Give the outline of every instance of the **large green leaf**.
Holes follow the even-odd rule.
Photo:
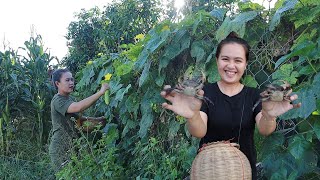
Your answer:
[[[272,18],[270,23],[269,30],[272,31],[273,31],[276,26],[280,23],[280,19],[282,15],[282,13],[283,13],[291,9],[293,9],[298,1],[299,0],[285,0],[282,5],[282,7],[278,9]]]
[[[122,101],[124,96],[128,91],[131,87],[131,84],[129,84],[126,88],[122,88],[117,91],[116,95],[115,100],[120,101]]]
[[[150,31],[151,39],[146,43],[145,47],[139,56],[138,59],[135,64],[135,68],[139,70],[144,66],[150,54],[154,53],[155,50],[163,46],[164,43],[167,39],[170,33],[168,30],[162,31],[159,35],[154,29]]]
[[[227,11],[227,9],[223,8],[217,8],[213,9],[210,13],[210,15],[214,17],[220,21],[223,21],[223,19]]]
[[[280,118],[285,120],[288,119],[298,118],[299,117],[305,119],[316,109],[316,102],[315,95],[313,91],[308,89],[301,89],[300,91],[296,93],[298,95],[298,99],[297,102],[293,102],[296,103],[301,102],[301,107],[297,109],[292,109],[290,110],[286,113],[280,116]]]
[[[249,87],[254,87],[255,89],[258,85],[257,81],[250,75],[246,75],[246,77],[245,75],[242,81],[243,84]]]
[[[306,25],[313,22],[313,20],[319,17],[320,10],[320,6],[315,6],[317,7],[312,8],[305,6],[307,7],[301,8],[301,11],[298,11],[295,16],[292,17],[293,20],[295,25],[295,28],[298,28],[303,25]]]
[[[159,67],[159,71],[160,73],[161,69],[166,67],[169,63],[172,60],[180,54],[184,50],[188,48],[189,48],[191,42],[191,38],[189,34],[185,32],[181,32],[181,34],[180,33],[176,35],[173,39],[174,39],[166,48],[161,58],[160,57]],[[181,35],[182,34],[183,34],[182,38]]]
[[[241,37],[243,37],[245,33],[245,26],[247,22],[253,19],[257,16],[257,12],[255,11],[249,11],[247,12],[243,12],[238,15],[232,20],[228,17],[226,17],[224,21],[217,31],[216,34],[216,40],[219,42],[227,36],[230,32],[234,31]]]
[[[291,64],[283,64],[276,72],[272,74],[272,78],[275,80],[285,80],[290,84],[296,84],[297,78],[299,75],[297,71],[293,71],[293,65]]]
[[[301,159],[305,153],[310,147],[311,146],[310,142],[305,139],[302,135],[297,135],[293,138],[292,142],[289,143],[288,149],[290,152],[295,158],[296,159]]]
[[[149,76],[149,72],[152,61],[151,61],[147,62],[147,63],[144,68],[142,73],[139,79],[139,87],[141,87],[144,83],[148,77]]]
[[[304,154],[302,154],[301,158],[296,160],[296,164],[298,164],[298,171],[297,171],[300,175],[308,173],[313,172],[317,169],[318,158],[317,154],[319,153],[312,150],[307,150],[309,151],[305,151]],[[310,142],[308,141],[307,141],[308,143]]]
[[[287,172],[286,168],[282,167],[281,169],[276,172],[272,175],[270,180],[274,180],[287,179]]]
[[[151,126],[153,122],[154,116],[152,112],[153,111],[148,111],[142,115],[142,118],[139,124],[140,126],[140,130],[139,128],[138,134],[140,138],[144,138],[146,136],[147,132]]]
[[[283,134],[279,133],[273,133],[264,140],[262,148],[262,152],[261,152],[264,157],[270,154],[278,153],[282,151],[283,149],[283,144],[285,139],[284,138]]]
[[[86,67],[82,72],[83,73],[81,79],[77,85],[78,86],[80,87],[89,85],[90,84],[92,79],[91,78],[95,75],[94,68],[93,66],[88,66],[90,67]]]
[[[180,128],[180,124],[179,122],[174,119],[176,118],[171,118],[171,120],[169,124],[169,130],[168,134],[169,140],[175,139],[173,138],[177,135],[177,131],[178,132]]]
[[[203,50],[201,42],[198,41],[193,43],[192,42],[191,51],[190,53],[192,57],[196,59],[196,62],[200,62],[204,59],[205,55],[206,54],[204,48]]]
[[[276,65],[275,63],[275,68],[276,68],[287,60],[295,56],[304,56],[308,57],[309,53],[316,47],[316,44],[307,40],[297,45],[292,51],[292,52],[284,56],[277,60]]]
[[[317,73],[314,77],[312,84],[312,89],[317,98],[320,99],[320,73]]]
[[[217,65],[216,61],[213,61],[208,64],[207,65],[207,71],[206,69],[207,74],[207,78],[209,83],[211,83],[216,82],[220,80],[220,76],[218,72]]]
[[[126,137],[125,136],[129,131],[131,129],[135,128],[138,124],[138,123],[129,119],[128,119],[122,132],[122,137]]]
[[[320,119],[318,119],[314,124],[313,129],[315,134],[319,141],[320,139]]]

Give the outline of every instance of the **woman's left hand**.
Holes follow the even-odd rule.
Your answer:
[[[291,109],[295,108],[299,108],[301,105],[301,103],[295,104],[290,103],[298,98],[298,95],[295,94],[291,96],[290,97],[291,102],[289,101],[285,100],[279,102],[275,101],[266,101],[262,102],[262,111],[264,111],[270,117],[276,117],[281,115],[285,113]]]

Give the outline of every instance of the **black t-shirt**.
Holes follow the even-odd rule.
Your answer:
[[[201,111],[205,112],[208,117],[207,128],[207,132],[205,136],[201,139],[199,147],[202,147],[203,144],[212,142],[221,141],[225,141],[229,140],[236,143],[240,144],[240,150],[247,156],[252,168],[253,180],[256,175],[256,152],[254,142],[255,116],[260,112],[262,107],[260,103],[253,111],[254,104],[258,101],[260,97],[258,89],[248,87],[244,86],[240,93],[230,97],[222,93],[216,83],[205,85],[203,89],[204,91],[204,95],[211,100],[213,104],[205,101],[201,107]]]

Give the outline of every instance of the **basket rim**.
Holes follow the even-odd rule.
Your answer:
[[[220,145],[228,145],[232,147],[234,147],[238,149],[240,149],[240,145],[237,143],[230,142],[230,140],[226,140],[228,141],[217,141],[203,144],[201,148],[197,151],[200,152],[201,152],[201,151],[217,147]]]

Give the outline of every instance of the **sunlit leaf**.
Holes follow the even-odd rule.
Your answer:
[[[246,75],[246,77],[245,75],[242,81],[243,84],[249,87],[257,87],[258,85],[257,81],[250,75]]]
[[[278,9],[272,18],[270,23],[269,30],[272,31],[273,31],[276,26],[280,23],[280,19],[282,15],[282,13],[283,13],[289,10],[294,8],[294,7],[298,1],[299,0],[285,0],[282,5],[281,8]]]
[[[279,70],[272,74],[272,78],[276,80],[284,80],[288,82],[290,84],[296,84],[297,78],[299,75],[297,71],[293,71],[293,65],[291,64],[285,64],[281,66]]]

